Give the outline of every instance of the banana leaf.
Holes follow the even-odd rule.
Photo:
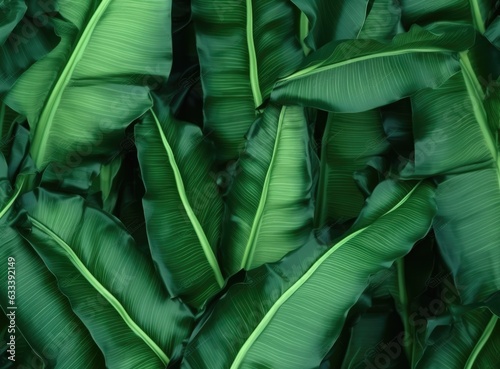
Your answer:
[[[487,37],[490,42],[498,49],[500,50],[500,16],[497,16],[493,22],[492,22],[488,28],[485,33],[485,37]]]
[[[56,194],[42,189],[37,189],[21,197],[22,206],[28,211],[30,228],[23,231],[23,236],[40,256],[49,270],[56,276],[59,288],[68,298],[74,311],[85,325],[106,358],[106,367],[111,368],[164,368],[168,363],[173,352],[191,330],[192,314],[180,301],[170,297],[160,278],[155,272],[151,260],[146,258],[135,248],[134,241],[115,218],[87,205],[81,196]]]
[[[52,19],[57,35],[61,37],[60,43],[45,57],[36,63],[17,80],[14,87],[5,98],[6,104],[14,110],[26,116],[31,128],[31,154],[37,167],[41,170],[50,162],[60,163],[67,175],[78,166],[81,171],[89,163],[106,161],[117,152],[126,127],[150,108],[152,104],[148,87],[153,81],[165,79],[168,75],[171,62],[170,21],[170,3],[156,0],[143,4],[128,0],[113,1],[106,0],[99,2],[91,1],[59,2],[59,16]]]
[[[412,24],[426,25],[436,21],[448,21],[472,24],[479,32],[484,33],[486,25],[488,24],[495,6],[495,0],[439,0],[435,1],[415,0],[402,0],[403,18],[403,22],[408,27]]]
[[[39,364],[35,367],[44,367],[63,369],[91,369],[105,366],[103,354],[93,340],[89,332],[71,308],[69,301],[60,292],[57,287],[57,281],[34,250],[14,229],[2,223],[0,231],[2,235],[2,245],[0,252],[6,266],[1,272],[3,280],[7,280],[7,260],[14,259],[16,282],[15,305],[10,305],[7,296],[7,283],[3,284],[0,290],[1,294],[1,306],[5,313],[15,313],[16,363],[28,365]],[[30,346],[21,346],[21,341],[24,336]],[[45,318],[40,320],[40,314]]]
[[[234,285],[223,295],[206,318],[200,322],[189,342],[181,367],[190,369],[211,367],[242,368],[255,368],[270,367],[275,368],[300,369],[319,366],[322,359],[340,334],[345,317],[367,286],[371,275],[389,266],[397,259],[408,253],[415,242],[426,234],[429,229],[435,210],[433,186],[427,182],[415,184],[398,184],[387,180],[377,187],[351,232],[336,242],[317,259],[319,249],[307,244],[276,264],[267,264],[248,273],[246,281]]]
[[[297,104],[337,112],[361,112],[391,103],[413,94],[422,89],[437,87],[461,69],[457,53],[470,47],[474,42],[475,35],[472,27],[449,24],[439,24],[427,29],[414,25],[409,32],[397,35],[390,44],[386,44],[371,40],[354,40],[338,43],[332,42],[317,51],[309,55],[297,71],[277,81],[270,100],[283,104]]]
[[[382,114],[377,108],[357,113],[329,113],[321,145],[321,165],[315,216],[315,226],[320,227],[346,221],[357,217],[363,206],[365,198],[354,177],[356,171],[362,171],[369,161],[382,161],[381,155],[387,154],[388,148],[387,138],[382,125]],[[357,37],[361,39],[368,35],[372,39],[382,42],[390,41],[399,30],[400,16],[400,8],[390,0],[373,1],[371,9]]]
[[[203,303],[224,285],[224,277],[221,272],[216,256],[216,248],[220,233],[220,221],[222,217],[222,200],[218,192],[215,175],[211,170],[214,157],[212,147],[204,138],[199,127],[173,118],[169,109],[158,99],[154,108],[135,129],[135,135],[139,161],[146,192],[143,201],[144,211],[151,253],[165,284],[173,296],[180,296],[183,300],[196,307],[201,307]]]
[[[5,158],[0,153],[0,228],[1,240],[0,255],[6,266],[0,272],[4,281],[0,288],[0,305],[3,311],[2,316],[9,314],[8,325],[11,316],[15,317],[15,322],[6,333],[6,343],[10,341],[11,335],[15,336],[15,360],[11,363],[30,367],[47,367],[61,369],[93,368],[104,365],[104,357],[88,331],[71,309],[69,301],[58,290],[57,281],[34,250],[21,236],[15,226],[26,222],[26,214],[10,201],[15,197],[16,189],[12,187],[8,174],[9,170]],[[15,300],[8,299],[14,289]],[[2,357],[12,356],[6,352]],[[39,319],[41,313],[46,319]],[[11,165],[16,166],[13,159]]]
[[[368,12],[369,4],[369,0],[341,0],[337,1],[321,0],[291,0],[307,17],[309,24],[309,34],[305,40],[306,45],[313,50],[317,50],[331,41],[335,41],[349,39],[355,39],[359,33]]]
[[[210,0],[192,0],[192,13],[196,31],[196,38],[201,70],[201,80],[204,96],[204,128],[216,145],[220,162],[236,159],[244,143],[244,136],[258,115],[257,110],[269,96],[275,80],[292,72],[303,58],[303,52],[298,38],[300,14],[290,1],[284,0],[269,1],[265,0],[252,1],[248,0],[242,1],[223,0],[214,2]]]
[[[230,276],[242,269],[249,270],[266,263],[277,261],[289,252],[301,246],[308,238],[313,226],[313,210],[314,172],[317,159],[311,148],[311,140],[305,114],[303,108],[294,106],[280,107],[269,105],[263,114],[255,123],[247,135],[247,144],[237,164],[236,176],[225,198],[226,210],[220,251],[222,263]]]
[[[3,97],[12,87],[20,76],[34,63],[49,53],[59,42],[59,38],[54,31],[51,19],[54,12],[57,11],[57,3],[53,0],[49,0],[42,2],[38,2],[19,0],[14,0],[0,3],[0,13],[2,16],[0,19],[0,97]]]

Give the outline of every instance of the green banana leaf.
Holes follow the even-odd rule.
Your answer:
[[[398,184],[389,180],[378,185],[352,231],[334,244],[318,258],[318,249],[307,245],[286,257],[279,264],[267,264],[248,273],[246,281],[231,287],[220,299],[206,318],[200,322],[188,344],[181,368],[260,368],[264,367],[298,369],[317,367],[342,330],[345,317],[367,286],[371,275],[389,266],[397,259],[408,253],[415,242],[426,234],[430,227],[435,210],[433,198],[434,187],[426,182]]]
[[[340,43],[333,42],[307,57],[299,70],[277,82],[270,100],[283,104],[298,104],[336,112],[359,112],[371,109],[397,101],[427,87],[436,88],[459,70],[460,64],[456,53],[472,46],[475,37],[472,27],[449,24],[441,24],[425,29],[414,25],[409,32],[397,35],[390,44],[384,44],[371,40],[352,40]]]
[[[393,0],[374,0],[366,19],[358,35],[353,38],[362,39],[371,39],[388,42],[391,41],[396,34],[404,32],[404,29],[401,22],[402,7],[400,3]]]
[[[466,173],[446,176],[439,183],[436,199],[439,209],[434,225],[435,232],[441,252],[446,263],[452,273],[463,304],[480,301],[500,289],[500,256],[498,252],[500,236],[500,228],[497,224],[500,207],[500,185],[497,169],[489,168]]]
[[[381,112],[377,109],[356,113],[329,113],[321,145],[321,165],[315,217],[315,225],[319,227],[345,221],[358,216],[364,202],[365,197],[354,178],[354,172],[363,170],[370,160],[381,160],[377,156],[383,155],[388,149],[386,135],[383,129]],[[373,2],[368,15],[357,37],[361,39],[368,36],[372,39],[384,42],[390,41],[399,30],[400,16],[400,8],[390,0],[378,0]]]
[[[412,24],[418,24],[422,25],[429,24],[436,21],[447,21],[468,23],[473,25],[479,32],[484,33],[485,27],[489,20],[495,7],[495,0],[438,0],[434,1],[416,0],[402,0],[403,18],[403,22],[408,26]]]
[[[204,97],[204,129],[215,142],[220,161],[236,159],[244,143],[244,136],[258,114],[257,108],[269,97],[275,80],[292,72],[302,60],[303,54],[299,38],[299,13],[292,3],[287,0],[234,1],[230,0],[213,1],[209,0],[192,0],[192,11],[196,32],[197,46],[201,69],[201,79]]]
[[[331,41],[335,41],[349,39],[355,39],[359,33],[368,12],[369,4],[369,0],[341,0],[337,1],[321,0],[291,0],[307,17],[309,24],[310,31],[305,41],[306,45],[313,50],[317,50]]]
[[[7,281],[7,261],[12,257],[15,261],[15,305],[10,305],[7,298],[7,283],[3,283],[0,289],[1,296],[0,304],[5,313],[15,312],[16,362],[19,366],[23,361],[29,358],[29,362],[24,362],[25,367],[35,367],[30,365],[43,363],[46,368],[69,369],[92,369],[105,366],[104,359],[100,350],[93,340],[89,332],[72,310],[69,301],[58,290],[56,280],[33,249],[19,234],[14,228],[1,224],[0,229],[2,236],[1,258],[6,261],[1,273],[2,280]],[[29,342],[29,347],[18,347],[23,336]],[[42,314],[45,319],[39,319]],[[18,309],[9,309],[14,306]],[[28,348],[34,352],[26,351]]]
[[[413,120],[414,151],[410,162],[402,168],[401,173],[405,178],[419,178],[436,175],[461,173],[492,166],[493,159],[496,149],[490,132],[488,115],[484,107],[482,98],[476,96],[476,90],[466,88],[466,76],[462,73],[457,73],[444,84],[435,90],[424,90],[411,97]],[[472,109],[477,105],[477,110]]]
[[[3,103],[0,103],[0,150],[6,157],[10,152],[16,136],[13,133],[15,124],[20,123],[25,120],[20,116]]]
[[[214,157],[212,147],[205,141],[200,128],[192,124],[178,121],[172,117],[170,110],[158,100],[154,108],[135,129],[135,136],[142,176],[146,190],[143,203],[149,242],[153,258],[165,284],[173,296],[178,296],[191,305],[199,307],[224,285],[224,279],[215,255],[220,232],[223,204],[217,188],[216,175],[210,171]]]
[[[488,39],[496,48],[500,50],[500,16],[497,16],[493,22],[490,25],[484,34]]]
[[[103,162],[117,152],[126,127],[135,119],[143,114],[152,104],[149,94],[149,85],[168,76],[171,62],[170,23],[170,2],[157,0],[141,3],[129,0],[114,1],[104,0],[100,2],[91,1],[59,2],[59,17],[52,19],[56,32],[61,38],[61,42],[47,56],[36,63],[17,80],[15,85],[4,101],[14,110],[26,116],[31,127],[32,137],[31,154],[36,165],[41,171],[50,161],[58,162],[69,173],[77,166],[96,161]]]
[[[446,327],[428,347],[424,352],[423,356],[413,368],[420,369],[457,368],[472,369],[488,369],[498,367],[500,350],[499,349],[500,339],[498,317],[492,315],[490,311],[486,309],[478,309],[467,313],[458,320],[453,322],[450,329]]]
[[[75,312],[88,329],[105,356],[107,368],[164,368],[168,363],[171,355],[190,331],[193,316],[186,306],[169,296],[159,276],[155,273],[153,264],[136,249],[133,240],[115,218],[87,205],[80,196],[56,194],[42,189],[37,189],[21,197],[21,203],[28,212],[31,228],[22,234],[41,257],[49,270],[56,276],[60,290],[67,296]]]
[[[438,189],[436,199],[438,207],[434,228],[440,249],[445,262],[451,272],[463,303],[467,304],[479,301],[500,289],[500,256],[497,251],[500,238],[500,224],[496,225],[500,208],[500,164],[497,132],[499,123],[500,89],[487,91],[479,81],[479,75],[471,61],[475,57],[469,53],[461,53],[462,72],[455,75],[439,88],[435,90],[422,91],[411,98],[413,111],[413,132],[415,139],[414,160],[400,172],[407,178],[418,178],[430,176],[437,176]]]
[[[15,336],[16,348],[15,364],[30,367],[45,367],[59,369],[72,369],[104,367],[104,358],[88,331],[71,309],[69,301],[58,290],[56,280],[33,249],[21,236],[14,225],[26,222],[26,213],[16,211],[16,206],[12,206],[11,199],[15,197],[15,189],[11,185],[8,175],[9,169],[5,158],[0,153],[0,231],[1,237],[0,258],[6,262],[0,273],[5,282],[0,285],[0,305],[3,311],[2,316],[13,313],[15,317],[15,331],[7,331],[6,339],[8,343],[12,334]],[[15,299],[10,303],[8,291],[15,291]],[[12,275],[14,283],[8,282],[8,275]],[[46,319],[39,319],[41,313]],[[6,352],[1,358],[9,356]],[[17,164],[11,162],[12,167]]]
[[[47,55],[59,42],[59,38],[55,33],[49,15],[52,11],[58,10],[54,0],[39,2],[19,0],[13,0],[0,3],[0,13],[2,16],[0,19],[0,97],[4,97],[24,71],[30,67],[33,63]]]
[[[101,207],[105,212],[112,213],[116,205],[118,198],[118,192],[120,185],[123,180],[123,176],[119,174],[122,167],[123,159],[123,155],[118,155],[110,161],[101,165],[99,173],[93,182],[90,191],[98,196]]]
[[[374,109],[359,113],[330,113],[322,140],[321,163],[320,176],[317,195],[317,201],[315,218],[316,226],[321,226],[357,217],[363,206],[365,198],[356,183],[353,175],[355,171],[363,169],[370,159],[384,154],[389,147],[382,124],[382,117],[379,110]]]
[[[20,0],[16,1],[12,1],[8,4],[3,2],[0,6],[0,11],[3,16],[0,22],[0,45],[3,45],[7,40],[11,34],[14,29],[19,23],[23,18],[24,14],[26,13],[27,7],[25,1]]]
[[[313,214],[314,169],[317,159],[311,148],[311,140],[304,109],[296,106],[280,106],[268,105],[263,114],[254,124],[247,135],[247,144],[237,164],[236,176],[225,198],[226,210],[220,251],[222,263],[227,273],[231,275],[242,269],[249,270],[266,263],[277,261],[289,252],[301,246],[308,239],[312,228]]]

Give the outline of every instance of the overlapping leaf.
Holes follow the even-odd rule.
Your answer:
[[[298,369],[317,367],[341,331],[346,314],[359,297],[368,284],[370,275],[390,265],[409,251],[415,242],[428,232],[435,209],[433,198],[433,186],[427,183],[397,185],[392,182],[383,182],[373,193],[374,203],[368,203],[358,223],[349,234],[336,242],[319,258],[314,261],[315,256],[314,247],[304,247],[277,264],[270,264],[251,271],[243,284],[236,284],[221,298],[205,320],[200,323],[188,345],[183,362],[183,368],[227,367],[232,369],[264,367]]]
[[[303,53],[298,39],[299,31],[299,14],[293,4],[286,0],[279,0],[271,2],[265,0],[253,1],[247,0],[235,1],[227,0],[214,2],[210,0],[192,0],[193,19],[196,27],[197,45],[201,68],[201,78],[204,95],[204,126],[206,131],[214,141],[221,160],[236,159],[244,140],[244,136],[256,117],[258,108],[269,95],[276,78],[289,74],[300,63]]]

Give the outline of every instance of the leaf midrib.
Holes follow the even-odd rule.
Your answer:
[[[157,127],[164,148],[167,154],[174,176],[177,190],[183,206],[199,241],[206,258],[214,273],[214,276],[220,288],[224,285],[224,278],[222,275],[219,265],[204,231],[191,206],[186,193],[183,179],[178,166],[172,149],[164,133],[158,118],[151,107],[150,111]]]
[[[301,287],[330,256],[343,245],[360,234],[373,225],[373,223],[352,233],[334,245],[308,269],[306,273],[301,277],[280,296],[265,315],[260,322],[247,339],[240,349],[233,362],[230,369],[238,369],[253,344],[269,323],[282,305]],[[397,209],[406,202],[423,181],[419,181],[410,192],[406,195],[394,206],[388,211],[378,218],[375,222],[390,213]]]
[[[495,163],[495,167],[497,176],[497,181],[500,189],[500,158],[495,138],[490,129],[488,122],[487,113],[484,107],[483,102],[485,97],[479,81],[478,80],[468,56],[468,51],[460,52],[460,62],[462,69],[467,92],[473,108],[474,115],[482,133],[489,151]]]
[[[247,45],[249,56],[249,69],[250,81],[254,102],[255,108],[259,107],[262,103],[262,95],[260,89],[258,74],[258,68],[256,52],[253,34],[253,13],[252,0],[246,0],[246,33]]]
[[[337,68],[343,67],[343,66],[367,60],[401,55],[413,53],[454,53],[453,51],[446,49],[438,48],[434,48],[421,48],[420,49],[410,48],[402,50],[397,50],[389,51],[366,55],[323,66],[319,65],[314,65],[294,73],[277,81],[277,84],[293,79],[305,78],[318,73]]]
[[[16,188],[14,193],[4,207],[0,212],[0,219],[5,215],[15,202],[18,197],[20,194],[24,184],[26,176],[25,178],[24,175],[21,179],[19,184],[16,184]]]
[[[138,326],[118,300],[103,286],[87,268],[68,244],[49,228],[32,216],[28,216],[33,225],[52,239],[64,250],[69,260],[80,273],[90,284],[93,288],[105,298],[116,311],[131,330],[134,333],[144,341],[166,366],[169,363],[170,359],[154,341],[151,337]]]
[[[484,34],[486,30],[483,19],[482,18],[479,3],[475,0],[470,0],[471,12],[472,13],[473,21],[475,25],[477,30],[482,34]]]
[[[491,336],[498,320],[497,316],[493,315],[473,350],[468,359],[463,369],[472,369],[474,365],[479,354]]]
[[[102,0],[86,26],[71,55],[49,96],[36,125],[33,139],[31,152],[36,166],[40,169],[43,162],[44,162],[48,139],[55,115],[61,101],[62,95],[72,76],[77,64],[81,58],[91,38],[93,32],[97,24],[112,0]]]
[[[280,140],[286,108],[287,107],[283,106],[280,113],[271,160],[267,171],[261,195],[249,236],[241,263],[241,268],[246,270],[251,268],[256,248],[256,240],[261,227],[262,219],[267,200],[271,179],[272,172],[274,168],[274,164],[276,157]]]

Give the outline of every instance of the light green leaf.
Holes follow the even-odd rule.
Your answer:
[[[192,124],[178,121],[172,117],[170,111],[158,100],[154,108],[135,129],[135,136],[142,176],[146,191],[143,201],[148,237],[152,255],[165,284],[173,296],[179,296],[189,304],[199,307],[225,284],[216,257],[216,247],[220,232],[220,223],[222,215],[222,200],[218,192],[215,173],[210,172],[214,157],[210,145],[205,141],[200,128]]]
[[[316,52],[309,55],[299,70],[276,83],[271,99],[283,104],[298,104],[338,112],[361,112],[399,100],[427,87],[436,88],[460,69],[457,52],[466,49],[474,43],[474,33],[471,27],[446,24],[432,27],[428,30],[415,25],[408,33],[398,34],[389,45],[370,40],[353,40],[340,43],[331,43]]]
[[[344,237],[337,241],[320,257],[316,259],[318,248],[305,246],[276,264],[269,264],[249,272],[246,281],[231,287],[197,328],[188,345],[181,368],[218,368],[244,369],[268,367],[275,369],[301,369],[319,366],[322,359],[340,334],[346,315],[368,285],[370,275],[390,266],[397,259],[408,253],[415,242],[426,234],[429,229],[435,210],[433,198],[433,186],[427,183],[397,185],[390,182],[384,182],[377,187],[372,196],[377,202],[367,205],[366,214],[375,219],[363,221]],[[218,349],[223,345],[225,350]],[[402,190],[394,190],[400,186]]]
[[[140,116],[151,106],[148,85],[152,80],[166,78],[170,70],[171,58],[170,25],[170,2],[155,0],[140,4],[131,0],[104,0],[95,5],[95,1],[59,2],[59,13],[66,20],[54,19],[55,31],[62,39],[57,47],[23,74],[6,98],[6,103],[14,110],[27,116],[32,132],[31,153],[37,167],[42,170],[52,160],[70,168],[75,156],[84,162],[93,161],[104,161],[117,151],[120,140],[124,135],[124,130],[131,121]]]
[[[221,247],[222,260],[227,271],[231,275],[242,269],[251,269],[266,263],[278,261],[286,254],[304,244],[312,230],[314,177],[313,172],[317,159],[311,148],[311,140],[303,108],[294,106],[280,107],[269,105],[261,118],[256,121],[247,135],[247,144],[237,164],[237,173],[226,198],[227,205]]]
[[[193,317],[188,309],[177,300],[171,299],[149,260],[136,249],[133,240],[116,219],[86,204],[80,196],[54,194],[41,189],[23,195],[22,204],[28,211],[32,230],[23,235],[31,244],[57,279],[61,290],[70,300],[72,308],[86,326],[105,355],[107,368],[164,368],[173,352],[189,332]]]
[[[72,310],[69,301],[58,289],[56,280],[33,249],[19,234],[15,229],[1,223],[0,230],[2,237],[2,246],[0,250],[0,256],[4,265],[0,273],[3,282],[0,288],[0,303],[4,313],[15,313],[15,322],[16,360],[17,364],[30,357],[30,362],[23,364],[30,365],[43,363],[44,367],[58,369],[92,369],[105,366],[103,355],[93,340],[89,332]],[[14,258],[15,278],[15,301],[14,305],[9,304],[8,295],[8,261],[10,257]],[[23,337],[27,340],[33,356],[27,356],[20,344]]]

